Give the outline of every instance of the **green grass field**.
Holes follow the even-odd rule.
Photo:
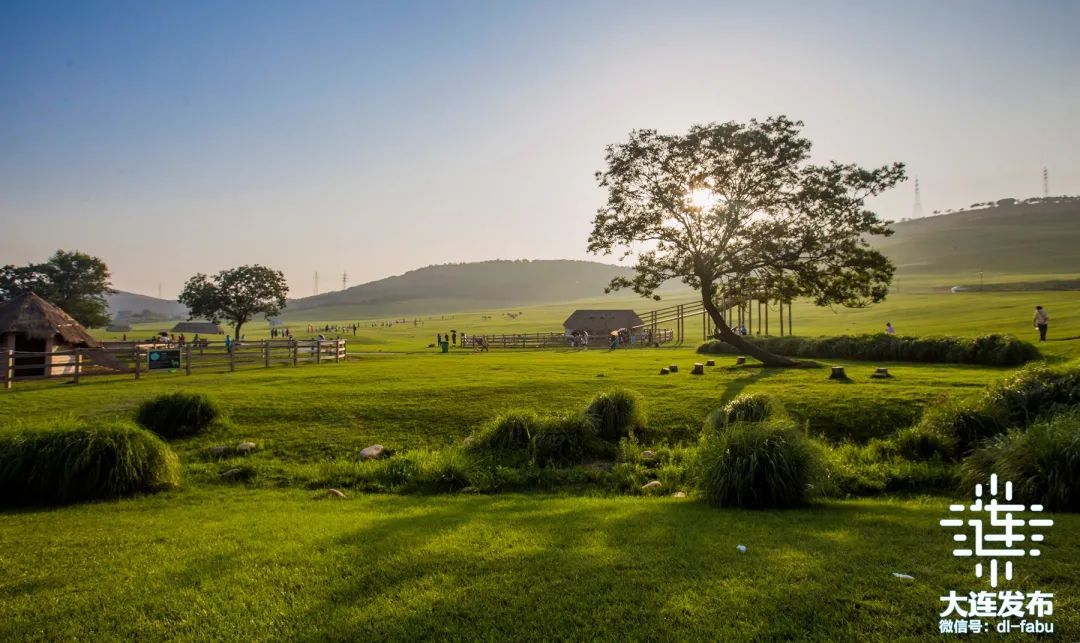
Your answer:
[[[479,423],[506,409],[529,409],[546,414],[578,410],[597,392],[621,386],[642,394],[650,417],[649,445],[693,445],[705,414],[743,391],[774,394],[809,431],[834,444],[888,435],[917,421],[923,409],[950,397],[975,395],[1010,369],[957,365],[845,363],[852,383],[829,382],[826,369],[735,368],[725,356],[701,378],[688,375],[698,337],[682,347],[638,350],[454,351],[444,356],[426,348],[437,332],[531,332],[557,329],[576,304],[525,308],[515,320],[498,310],[424,318],[424,327],[363,325],[349,349],[361,355],[344,363],[209,373],[85,378],[82,384],[26,383],[0,394],[0,431],[50,423],[56,416],[129,417],[141,401],[174,389],[205,392],[220,402],[228,417],[208,433],[172,443],[183,465],[183,487],[167,494],[49,509],[7,509],[0,514],[0,640],[106,639],[536,639],[569,638],[742,639],[814,637],[823,640],[926,638],[936,633],[941,593],[981,589],[967,561],[951,558],[949,535],[936,524],[962,493],[818,501],[808,509],[774,512],[711,509],[697,498],[639,497],[566,489],[551,493],[405,495],[367,493],[347,487],[344,501],[325,494],[336,465],[355,462],[360,449],[376,442],[399,451],[453,448]],[[949,293],[926,284],[866,310],[836,311],[796,305],[796,332],[810,336],[875,331],[891,320],[900,332],[914,335],[1010,333],[1031,339],[1030,308],[1038,301],[1052,312],[1051,338],[1043,352],[1057,363],[1080,359],[1080,304],[1066,293]],[[1080,520],[1058,514],[1041,559],[1022,564],[1017,588],[1054,592],[1057,632],[1079,637]],[[251,457],[208,457],[209,446],[256,442]],[[253,472],[245,483],[222,481],[220,474],[239,465]],[[877,366],[888,366],[896,378],[877,382],[867,376]],[[244,332],[251,338],[265,336],[266,325],[255,323]],[[678,363],[683,372],[662,378],[658,369]]]

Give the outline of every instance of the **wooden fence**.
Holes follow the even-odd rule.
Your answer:
[[[527,333],[523,334],[506,334],[466,335],[460,338],[460,348],[476,348],[482,340],[486,339],[488,348],[511,349],[509,348],[525,349],[565,348],[572,345],[572,339],[562,333]],[[666,343],[672,340],[673,334],[670,329],[661,329],[651,332],[647,329],[632,334],[631,347],[643,347],[656,343]],[[606,347],[609,342],[609,336],[590,336],[590,345],[594,347]]]
[[[10,389],[15,381],[57,378],[69,378],[76,384],[85,376],[131,374],[137,379],[162,373],[225,372],[257,367],[268,368],[275,365],[297,366],[303,363],[339,362],[347,359],[346,340],[271,340],[235,342],[227,349],[224,342],[187,343],[183,345],[139,342],[107,342],[100,348],[81,348],[50,352],[24,352],[8,351],[0,356],[0,379],[5,389]]]

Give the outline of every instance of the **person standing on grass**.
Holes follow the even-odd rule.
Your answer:
[[[1035,328],[1039,331],[1039,342],[1045,342],[1048,328],[1049,316],[1047,311],[1041,306],[1036,306],[1033,320]]]
[[[889,335],[895,335],[895,330],[891,322],[887,322],[885,332]]]

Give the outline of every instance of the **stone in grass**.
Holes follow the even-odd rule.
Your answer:
[[[658,490],[662,488],[662,483],[658,480],[652,480],[641,487],[641,489],[647,491],[651,491]]]
[[[686,498],[687,494],[683,491],[678,491],[673,494],[672,495],[673,498]]]
[[[670,372],[669,368],[660,368],[660,375],[668,375]]]
[[[237,445],[236,451],[242,453],[248,453],[256,449],[256,444],[252,442],[246,441]]]
[[[695,363],[690,374],[695,375],[704,375],[704,363]]]
[[[656,453],[650,450],[646,450],[642,452],[641,457],[643,460],[650,461],[656,459]]]
[[[332,497],[344,499],[347,496],[343,492],[337,489],[331,488],[327,490],[328,495]]]
[[[360,453],[360,458],[362,461],[380,459],[387,455],[386,450],[382,445],[377,444],[364,448]]]
[[[242,469],[234,468],[221,473],[220,476],[223,479],[229,480],[234,479],[241,475],[242,471],[240,470]]]
[[[220,456],[225,454],[227,450],[227,447],[223,445],[217,445],[209,448],[209,454],[216,456]]]

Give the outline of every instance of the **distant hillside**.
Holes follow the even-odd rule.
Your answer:
[[[187,317],[187,308],[175,301],[121,291],[106,296],[109,316],[115,320],[138,321],[151,321]],[[148,310],[150,315],[145,314]]]
[[[875,240],[874,244],[897,264],[901,273],[946,274],[961,273],[972,274],[982,270],[999,274],[1054,274],[1080,272],[1080,199],[1061,199],[1057,202],[1014,203],[1004,200],[997,206],[900,222],[892,225],[896,233],[889,238]]]
[[[284,315],[303,318],[306,311],[318,308],[320,317],[330,316],[341,317],[392,314],[413,314],[501,308],[530,304],[571,301],[602,296],[605,287],[615,276],[630,276],[631,268],[586,261],[556,260],[498,260],[482,262],[431,266],[338,291],[290,301]]]

